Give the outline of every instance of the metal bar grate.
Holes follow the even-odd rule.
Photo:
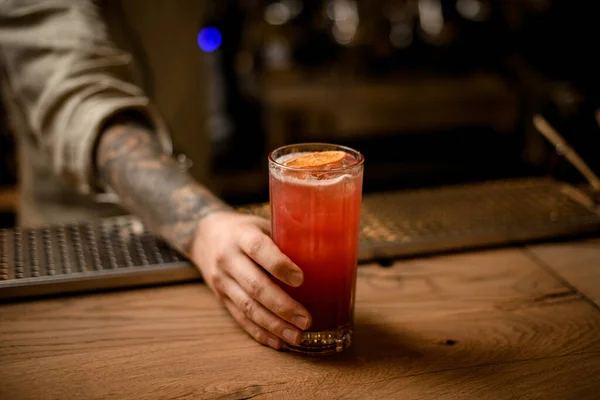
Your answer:
[[[364,262],[378,259],[535,240],[600,232],[600,216],[578,191],[568,185],[548,179],[513,180],[411,191],[373,194],[364,196],[361,224],[359,259]],[[161,240],[151,235],[142,223],[131,216],[30,229],[0,230],[0,299],[115,288],[200,279],[199,273],[180,255]],[[258,204],[240,208],[241,212],[247,212],[269,218],[269,204]]]

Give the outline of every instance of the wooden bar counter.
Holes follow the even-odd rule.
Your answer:
[[[347,352],[327,358],[305,357],[290,353],[278,352],[257,344],[238,327],[204,284],[198,283],[58,298],[0,305],[0,399],[293,399],[600,399],[600,237],[577,240],[401,260],[386,268],[376,264],[360,266],[357,287],[355,341]]]

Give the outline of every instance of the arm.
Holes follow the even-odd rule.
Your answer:
[[[280,348],[282,339],[295,344],[299,343],[301,333],[299,329],[306,329],[310,324],[310,316],[303,306],[292,299],[268,277],[269,273],[287,284],[298,286],[303,280],[302,272],[277,247],[270,238],[268,222],[260,218],[238,214],[195,181],[170,157],[162,152],[150,131],[142,124],[117,122],[106,127],[99,141],[96,158],[99,175],[121,197],[123,206],[139,216],[155,231],[192,260],[199,268],[209,286],[242,327],[258,341],[274,348]]]
[[[134,122],[118,122],[114,124],[109,123],[99,142],[97,153],[97,167],[100,178],[119,194],[122,206],[142,217],[151,229],[160,235],[181,252],[189,257],[198,221],[214,212],[232,211],[233,210],[192,179],[171,157],[164,153],[152,135],[144,125]]]
[[[230,209],[178,167],[177,163],[168,156],[170,147],[160,119],[154,112],[142,90],[127,80],[130,56],[116,48],[108,39],[104,25],[97,14],[93,2],[81,0],[8,0],[0,2],[0,58],[10,94],[9,100],[19,111],[30,132],[34,135],[44,159],[48,160],[48,169],[85,193],[93,195],[107,185],[117,193],[124,207],[141,218],[153,230],[190,258],[201,271],[206,282],[244,329],[260,342],[276,348],[281,347],[281,339],[298,344],[301,330],[310,326],[310,316],[304,308],[288,296],[270,279],[269,274],[289,284],[300,285],[303,273],[275,246],[268,234],[268,223],[260,218],[238,214]]]

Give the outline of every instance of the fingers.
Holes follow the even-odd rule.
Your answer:
[[[246,293],[243,288],[230,278],[230,280],[227,284],[227,296],[241,314],[247,319],[259,327],[267,331],[268,334],[275,335],[289,343],[298,345],[301,339],[302,331],[293,325],[278,317],[268,310],[261,304]],[[254,336],[253,331],[248,332]]]
[[[254,338],[262,344],[278,349],[286,342],[299,345],[303,331],[311,326],[311,317],[307,310],[286,293],[268,274],[289,285],[299,286],[304,279],[302,271],[286,256],[282,253],[269,236],[269,223],[265,220],[229,216],[204,227],[204,237],[209,243],[202,243],[204,252],[198,252],[195,263],[203,266],[202,271],[205,279],[218,298],[224,303],[235,320]]]
[[[241,235],[240,242],[240,247],[249,257],[275,277],[281,281],[291,286],[296,287],[302,284],[304,277],[301,269],[292,262],[287,256],[282,253],[268,235],[256,230],[248,230]]]
[[[253,222],[256,226],[257,226],[266,234],[270,235],[271,231],[271,222],[268,220],[263,218],[257,217],[256,218]]]
[[[281,349],[281,342],[279,338],[269,333],[246,317],[229,298],[225,298],[223,301],[228,310],[241,327],[257,341],[262,344],[277,349]]]
[[[299,303],[293,299],[278,286],[261,270],[257,266],[254,262],[244,255],[239,255],[233,259],[227,270],[229,274],[239,285],[249,297],[257,301],[272,313],[282,319],[295,325],[302,330],[307,329],[310,325],[311,321],[311,317],[308,311]]]

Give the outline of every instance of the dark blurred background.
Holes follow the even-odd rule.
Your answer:
[[[597,58],[600,25],[594,1],[552,0],[291,0],[269,1],[207,0],[205,19],[198,22],[197,51],[202,53],[206,64],[207,134],[209,138],[209,159],[202,162],[208,172],[203,179],[209,187],[233,204],[268,201],[267,153],[277,147],[292,142],[323,141],[347,145],[362,151],[366,158],[364,192],[391,190],[523,176],[548,175],[580,185],[581,178],[532,127],[531,116],[540,111],[571,142],[598,174],[600,167],[600,130],[594,116],[598,103],[600,65]],[[0,225],[13,225],[18,181],[14,143],[4,112],[0,112]],[[180,135],[177,149],[197,164],[199,157]]]

